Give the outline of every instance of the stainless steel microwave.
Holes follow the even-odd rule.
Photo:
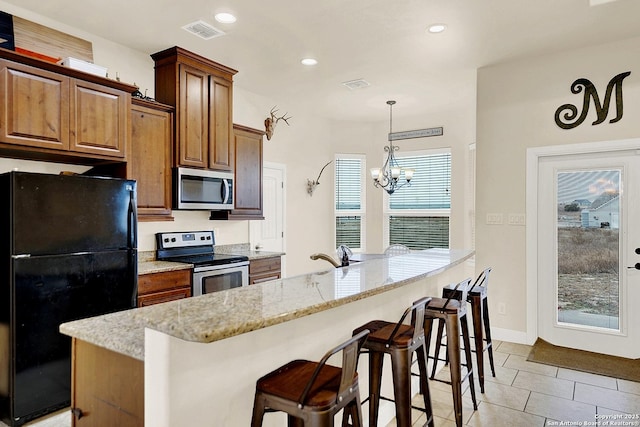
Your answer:
[[[230,210],[234,208],[233,193],[233,182],[234,174],[230,172],[207,170],[178,167],[174,169],[174,209],[189,210]]]

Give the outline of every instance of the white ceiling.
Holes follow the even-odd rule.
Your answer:
[[[476,68],[507,60],[613,41],[640,35],[640,0],[396,0],[80,0],[6,0],[18,6],[149,54],[177,45],[239,70],[235,78],[235,85],[274,100],[301,99],[317,107],[317,114],[343,120],[381,120],[388,116],[387,99],[397,99],[394,115],[421,114],[457,108],[461,105],[474,105]],[[182,26],[199,19],[209,22],[228,34],[206,42],[182,30]],[[213,14],[220,11],[232,12],[239,19],[233,24],[221,24],[214,21]],[[367,80],[372,86],[350,91],[341,82],[360,78]],[[429,34],[424,30],[431,23],[445,23],[448,29],[442,34]],[[307,56],[317,57],[319,63],[312,67],[301,66],[300,59]]]

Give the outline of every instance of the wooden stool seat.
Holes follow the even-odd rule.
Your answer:
[[[397,323],[393,323],[381,320],[374,320],[354,330],[354,335],[363,330],[369,330],[370,334],[362,349],[368,349],[369,360],[369,427],[377,427],[380,399],[395,401],[397,427],[408,427],[412,426],[411,417],[411,408],[417,409],[426,412],[428,426],[433,427],[434,423],[433,414],[427,378],[427,363],[424,330],[424,310],[431,298],[423,298],[407,308]],[[416,353],[420,371],[420,389],[422,393],[425,409],[411,406],[411,362],[413,353]],[[390,355],[392,366],[394,394],[394,399],[385,398],[380,395],[383,369],[384,354]],[[411,324],[402,323],[411,313]]]
[[[427,308],[430,310],[435,310],[440,311],[444,313],[451,314],[456,314],[461,315],[466,314],[466,306],[456,299],[438,298],[433,297]]]
[[[256,389],[263,393],[267,393],[280,398],[295,401],[301,396],[311,376],[318,367],[318,362],[303,360],[295,360],[257,380]],[[317,409],[325,408],[333,404],[336,400],[341,374],[341,369],[330,365],[324,365],[320,370],[315,382],[309,391],[306,401],[306,406],[313,407]],[[354,384],[357,383],[357,372],[353,379]]]
[[[350,417],[353,426],[361,427],[362,422],[360,396],[356,369],[359,351],[369,332],[368,330],[363,330],[348,340],[326,353],[319,362],[304,360],[294,360],[267,374],[257,380],[251,427],[261,427],[265,412],[281,411],[287,413],[289,426],[330,427],[334,426],[334,415],[344,408],[343,425],[346,425]],[[326,363],[329,358],[342,350],[342,367],[335,367]]]
[[[367,341],[370,345],[374,342],[386,344],[393,331],[397,324],[379,320],[374,320],[358,328],[353,331],[354,334],[358,333],[363,330],[369,330],[370,332]],[[391,343],[396,346],[401,347],[408,347],[411,343],[414,331],[410,325],[403,324],[399,326],[397,333],[393,337]]]

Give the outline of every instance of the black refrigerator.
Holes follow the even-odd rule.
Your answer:
[[[57,175],[21,172],[0,173],[0,190],[4,201],[0,210],[0,226],[3,230],[0,255],[0,386],[1,419],[10,426],[19,426],[30,420],[70,405],[71,389],[71,339],[58,331],[61,323],[136,307],[137,293],[137,250],[136,181],[75,175]]]

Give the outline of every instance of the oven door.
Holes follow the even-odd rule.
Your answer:
[[[204,294],[211,293],[248,285],[248,262],[237,263],[217,266],[198,267],[194,268],[193,279],[193,296],[199,296]]]

